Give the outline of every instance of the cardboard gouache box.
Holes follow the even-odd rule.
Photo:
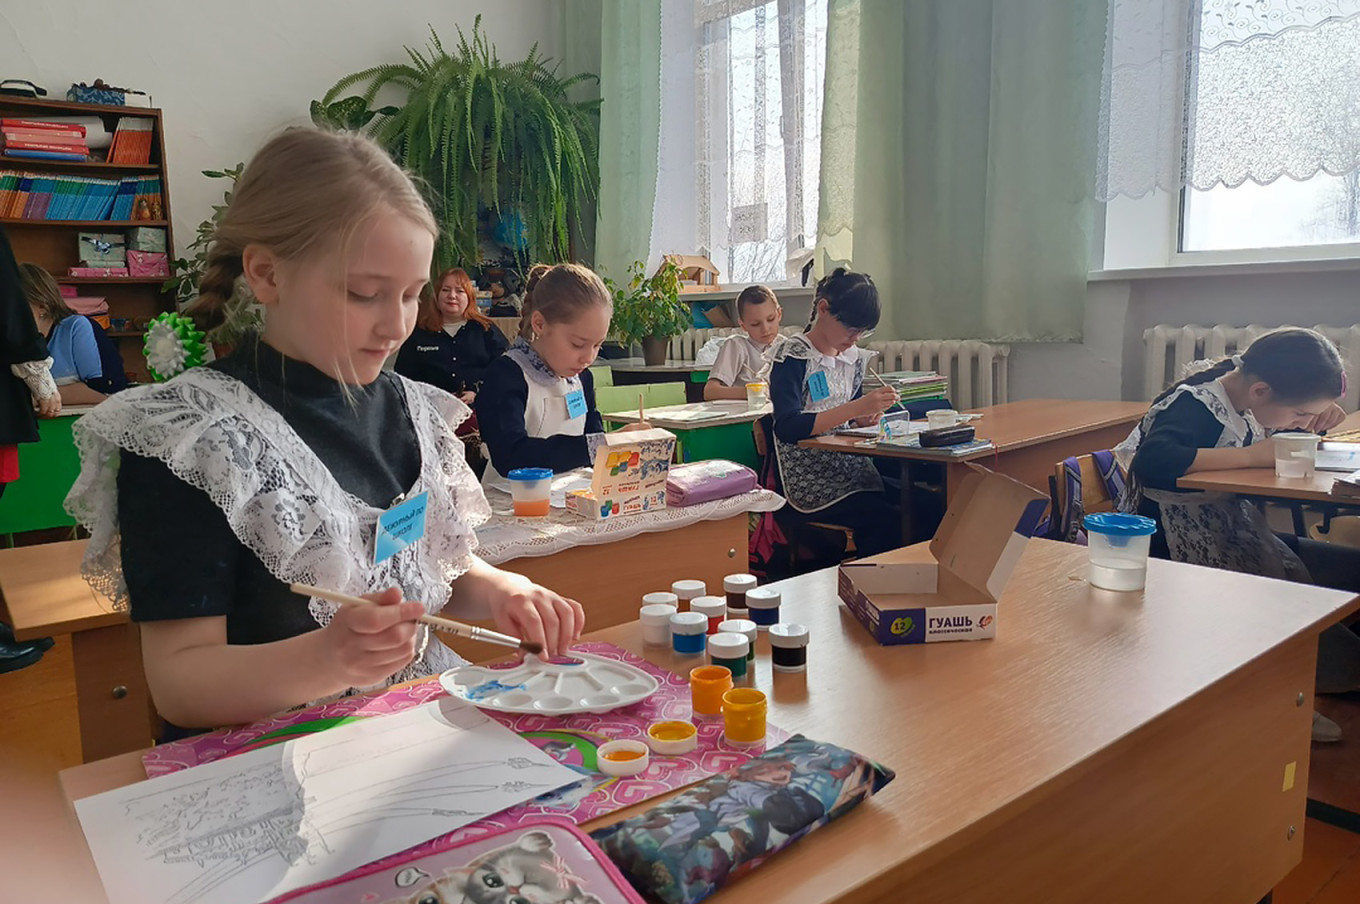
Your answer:
[[[591,489],[568,492],[565,503],[568,510],[592,520],[638,514],[665,508],[667,479],[676,441],[676,436],[663,428],[607,433],[595,452]]]
[[[988,639],[995,637],[998,600],[1029,540],[1044,514],[1048,497],[1031,487],[973,464],[954,496],[933,540],[844,564],[839,569],[839,597],[881,645]]]

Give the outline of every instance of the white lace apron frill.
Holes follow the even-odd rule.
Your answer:
[[[373,564],[376,523],[382,511],[347,493],[284,418],[241,381],[210,368],[194,368],[163,384],[130,389],[110,397],[76,422],[73,431],[82,469],[66,500],[66,510],[92,534],[81,569],[88,583],[122,610],[128,607],[128,591],[122,570],[116,477],[122,450],[163,462],[177,478],[205,492],[225,516],[236,538],[256,555],[273,576],[286,583],[305,583],[357,596],[399,586],[407,600],[421,601],[432,615],[448,603],[452,581],[472,566],[477,543],[475,529],[490,517],[490,509],[453,429],[470,415],[466,405],[439,389],[399,378],[419,446],[422,468],[407,497],[428,492],[425,537],[379,564]],[[425,632],[416,658],[393,682],[441,671],[464,661]],[[327,625],[336,605],[313,597],[307,606],[319,625]],[[155,498],[136,503],[155,507]]]
[[[795,443],[787,443],[775,436],[773,444],[785,497],[792,508],[806,514],[823,510],[848,497],[860,492],[881,493],[884,485],[871,458],[839,452],[801,447]],[[776,340],[771,356],[772,366],[789,359],[806,361],[803,388],[803,412],[815,414],[848,402],[862,384],[867,362],[866,351],[854,349],[850,367],[837,367],[837,362],[848,358],[830,358],[816,349],[804,333]],[[828,392],[825,398],[814,401],[809,390],[809,380],[817,372],[825,374]]]

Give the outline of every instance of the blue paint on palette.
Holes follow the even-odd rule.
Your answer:
[[[474,702],[486,699],[503,692],[524,689],[524,684],[506,685],[494,679],[478,685],[470,687],[464,692],[467,700]]]

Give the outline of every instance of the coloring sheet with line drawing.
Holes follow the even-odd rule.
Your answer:
[[[75,807],[111,904],[238,904],[263,901],[295,888],[334,877],[580,779],[579,775],[462,700],[442,698],[402,712],[360,721],[76,801]]]

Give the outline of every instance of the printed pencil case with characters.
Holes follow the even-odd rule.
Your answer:
[[[645,904],[586,834],[566,819],[539,818],[490,834],[406,859],[388,858],[338,878],[283,895],[269,904],[450,904],[454,902],[553,902],[557,904]]]
[[[690,904],[700,901],[813,830],[841,816],[890,782],[895,773],[847,749],[797,736],[726,773],[715,776],[633,818],[592,833],[594,839],[640,892],[665,904]]]

